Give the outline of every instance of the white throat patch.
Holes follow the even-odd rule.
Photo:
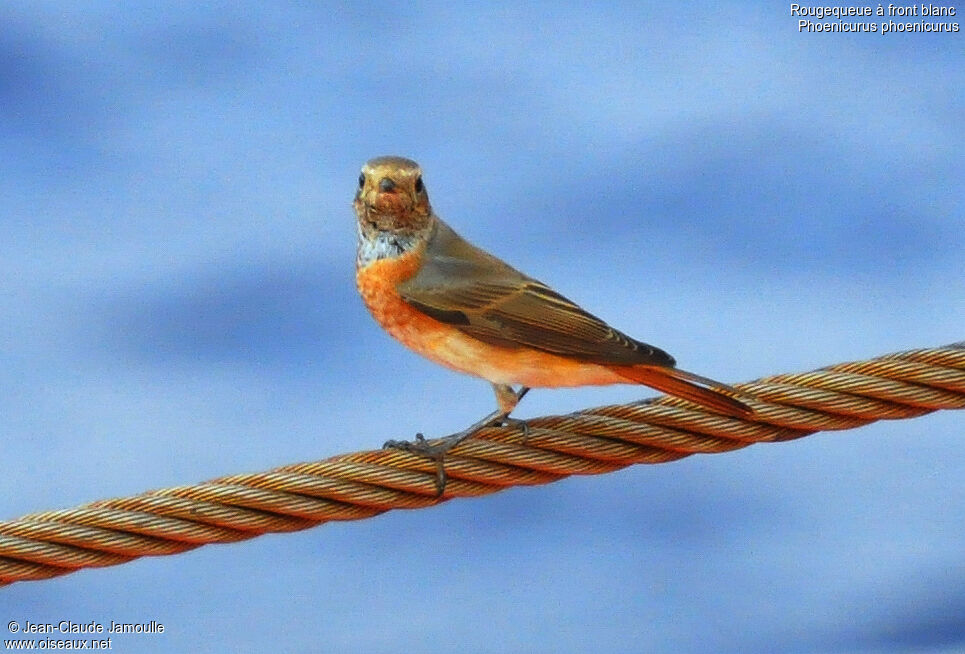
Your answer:
[[[405,253],[413,248],[418,240],[415,235],[401,235],[383,231],[366,234],[358,224],[357,258],[356,263],[357,268],[362,268],[375,261],[388,258],[395,258]]]

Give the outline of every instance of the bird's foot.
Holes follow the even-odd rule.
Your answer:
[[[427,454],[426,449],[430,447],[428,442],[422,433],[417,433],[412,441],[402,440],[388,440],[383,445],[383,449],[397,449],[422,454]]]
[[[383,445],[384,449],[397,449],[413,453],[434,460],[436,465],[436,477],[435,484],[437,497],[442,496],[446,486],[448,478],[445,471],[444,459],[447,452],[477,431],[483,427],[477,424],[471,427],[433,442],[427,441],[421,433],[417,433],[415,439],[411,441],[397,440],[389,440]]]
[[[441,496],[445,489],[447,478],[444,465],[444,457],[453,448],[485,427],[504,425],[518,427],[523,433],[524,440],[528,435],[529,427],[525,421],[513,418],[500,411],[495,411],[467,428],[455,433],[432,442],[428,441],[421,433],[417,433],[415,439],[410,441],[389,440],[383,445],[383,449],[398,449],[420,455],[432,459],[436,462],[436,484],[437,496]]]
[[[523,443],[529,438],[530,429],[527,421],[520,419],[504,416],[497,424],[501,424],[508,427],[517,427],[522,433]]]

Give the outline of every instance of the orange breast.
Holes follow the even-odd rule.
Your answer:
[[[424,248],[419,247],[398,257],[379,259],[357,270],[356,282],[363,301],[377,322],[391,335],[407,347],[437,363],[458,371],[480,377],[498,384],[520,384],[531,387],[555,387],[633,383],[605,367],[561,357],[530,348],[506,348],[490,345],[465,334],[454,327],[429,317],[410,306],[398,294],[397,285],[415,275],[418,271]]]

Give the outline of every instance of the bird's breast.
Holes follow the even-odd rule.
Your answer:
[[[356,277],[357,287],[363,301],[375,320],[393,337],[407,347],[435,361],[451,366],[448,355],[449,343],[454,336],[454,329],[433,319],[414,308],[403,299],[398,290],[398,285],[410,279],[420,271],[425,247],[421,245],[396,257],[378,259],[366,265],[358,267]]]
[[[417,248],[393,257],[375,259],[358,267],[356,276],[357,288],[366,306],[378,323],[395,335],[393,328],[400,322],[410,322],[416,312],[399,296],[397,285],[411,278],[419,271],[424,248]]]

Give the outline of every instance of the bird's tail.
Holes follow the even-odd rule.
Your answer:
[[[707,407],[724,414],[735,417],[745,417],[754,412],[751,408],[729,395],[740,395],[737,390],[725,384],[680,369],[648,365],[613,367],[614,372],[634,382],[646,385],[670,395],[676,396]]]

